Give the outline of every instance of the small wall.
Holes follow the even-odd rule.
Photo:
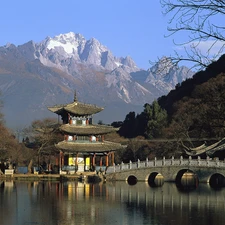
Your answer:
[[[16,173],[23,174],[29,173],[28,172],[28,168],[26,167],[17,167],[16,169]]]

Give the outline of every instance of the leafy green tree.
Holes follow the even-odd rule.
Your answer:
[[[143,114],[142,112],[144,119],[145,117],[146,125],[144,134],[146,138],[150,139],[153,138],[157,138],[161,136],[162,134],[162,130],[167,124],[167,114],[165,110],[160,107],[157,101],[152,101],[154,102],[150,105],[151,104],[145,104]]]
[[[120,135],[128,138],[132,138],[136,136],[136,117],[135,112],[129,112],[126,116],[126,117],[119,131],[119,133]]]

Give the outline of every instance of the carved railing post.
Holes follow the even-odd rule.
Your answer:
[[[146,159],[146,167],[148,167],[148,156]]]
[[[218,166],[219,168],[220,162],[218,156],[216,159],[216,166]]]
[[[188,163],[189,167],[191,164],[192,158],[193,157],[189,156]]]
[[[115,163],[113,163],[113,170],[115,173],[116,170]]]
[[[157,158],[155,156],[154,161],[154,166],[156,166],[157,162],[156,164]]]
[[[129,165],[129,169],[132,169],[132,161],[130,159]]]
[[[138,158],[137,164],[137,168],[141,167],[140,166],[140,160]]]
[[[209,161],[210,159],[208,155],[206,159],[207,167],[209,167]]]
[[[202,165],[201,164],[201,159],[199,155],[198,157],[198,166]]]
[[[174,156],[172,156],[171,161],[171,165],[174,165]]]
[[[123,170],[123,167],[124,163],[122,162],[121,161],[120,170]]]
[[[162,164],[164,167],[165,163],[165,156],[163,156]]]
[[[183,156],[180,156],[180,165],[183,165]]]

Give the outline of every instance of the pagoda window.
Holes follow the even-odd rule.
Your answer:
[[[75,125],[77,124],[77,121],[75,117],[73,117],[72,120],[72,124]]]
[[[99,135],[98,134],[97,141],[102,142],[102,137],[103,136]]]
[[[96,136],[91,136],[91,140],[92,142],[96,142],[97,138],[96,140]]]
[[[77,125],[81,125],[82,124],[82,120],[78,119],[77,119],[76,123]]]
[[[86,124],[86,119],[82,119],[82,125],[85,126]]]
[[[68,141],[73,141],[73,136],[69,135],[68,136]]]
[[[90,139],[86,136],[76,136],[76,140],[81,141],[88,141]]]

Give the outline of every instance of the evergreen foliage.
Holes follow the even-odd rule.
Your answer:
[[[134,112],[130,112],[126,117],[119,131],[119,134],[127,138],[133,138],[139,136],[143,136],[148,139],[161,137],[162,133],[162,129],[166,126],[167,122],[167,115],[166,111],[162,109],[159,105],[157,101],[154,101],[151,105],[147,103],[144,106],[144,110],[141,114],[136,116]]]
[[[162,129],[166,126],[167,122],[167,115],[166,111],[162,109],[159,105],[157,101],[152,101],[154,102],[150,105],[151,104],[145,104],[143,114],[144,119],[145,117],[146,125],[144,133],[144,136],[148,139],[154,138],[158,138],[162,136]]]

